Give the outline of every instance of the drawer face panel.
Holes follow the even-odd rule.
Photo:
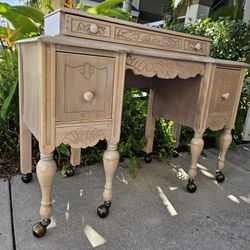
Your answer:
[[[226,112],[230,112],[232,111],[235,104],[237,93],[241,71],[236,69],[225,69],[227,68],[216,67],[215,72],[213,83],[213,87],[212,89],[210,105],[209,109],[209,113],[220,113],[222,114]]]
[[[71,35],[79,37],[86,37],[86,36],[90,38],[96,37],[102,39],[103,37],[110,38],[111,36],[111,26],[108,24],[106,24],[97,20],[92,20],[87,18],[74,16],[68,15],[66,15],[66,19],[65,34],[67,35]]]
[[[56,91],[56,121],[73,121],[90,120],[111,119],[113,88],[113,75],[115,58],[88,55],[76,54],[57,52],[57,77],[56,84],[57,82]]]

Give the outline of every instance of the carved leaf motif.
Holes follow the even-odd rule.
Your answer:
[[[105,136],[102,131],[100,131],[94,128],[80,128],[78,129],[73,131],[67,135],[66,136],[63,141],[64,144],[68,144],[73,147],[76,148],[82,148],[91,147],[97,144],[99,140],[101,140],[105,139]]]
[[[130,40],[137,41],[140,39],[140,34],[137,32],[133,30],[126,30],[118,29],[118,31],[116,35],[117,38],[121,38],[126,40]]]
[[[139,74],[148,77],[158,76],[159,78],[168,79],[172,79],[176,77],[180,78],[185,79],[199,75],[203,76],[205,73],[205,68],[204,64],[196,63],[184,62],[166,59],[156,59],[148,57],[144,57],[129,55],[127,58],[127,69],[132,69],[135,74]]]

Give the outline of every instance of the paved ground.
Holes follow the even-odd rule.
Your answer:
[[[101,163],[93,166],[78,168],[74,177],[70,178],[62,178],[58,173],[54,189],[54,217],[52,226],[43,239],[37,239],[32,236],[31,226],[40,219],[38,214],[40,199],[40,192],[36,176],[33,182],[27,185],[22,183],[19,176],[12,178],[11,183],[11,190],[13,209],[14,231],[14,247],[19,250],[34,250],[38,249],[55,250],[60,249],[81,250],[97,248],[101,250],[144,249],[171,249],[176,250],[199,249],[224,250],[250,249],[250,144],[239,146],[228,154],[225,171],[226,179],[224,183],[219,185],[215,182],[213,174],[215,170],[217,153],[216,149],[206,150],[200,160],[198,175],[196,181],[198,189],[193,195],[185,191],[186,181],[186,173],[189,165],[190,157],[187,153],[178,158],[167,159],[160,161],[155,158],[151,164],[142,163],[136,179],[131,179],[128,174],[128,170],[120,164],[115,180],[114,187],[115,193],[109,218],[99,219],[96,214],[96,207],[101,204],[104,179],[104,172]],[[1,200],[0,209],[0,249],[6,250],[13,249],[11,227],[8,183],[0,182],[0,196]]]

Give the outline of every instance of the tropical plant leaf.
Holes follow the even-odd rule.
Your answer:
[[[33,20],[37,23],[41,24],[42,26],[44,23],[44,14],[40,11],[34,8],[26,6],[15,6],[11,7],[12,10],[17,12],[32,19]]]
[[[6,120],[7,114],[11,104],[13,96],[14,96],[17,86],[17,80],[15,83],[11,85],[8,96],[7,97],[4,101],[0,111],[0,115],[3,120]]]
[[[62,144],[58,146],[57,149],[59,152],[67,156],[70,156],[70,152],[68,148],[65,144]]]
[[[107,0],[97,5],[96,7],[90,8],[87,9],[88,12],[94,14],[99,14],[104,13],[109,9],[110,9],[118,4],[123,2],[123,0]]]
[[[10,21],[12,25],[13,25],[15,29],[20,29],[19,33],[20,32],[24,35],[31,33],[35,33],[39,32],[39,27],[37,27],[33,21],[28,17],[21,14],[12,6],[9,5],[5,3],[0,3],[0,15],[1,15]]]
[[[109,9],[105,11],[104,14],[104,15],[117,18],[123,20],[129,20],[130,18],[130,14],[122,11],[118,9]]]

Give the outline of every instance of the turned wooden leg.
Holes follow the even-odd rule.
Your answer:
[[[195,133],[195,135],[193,139],[191,141],[191,164],[190,168],[188,172],[189,177],[187,186],[187,190],[192,193],[196,191],[197,188],[195,182],[194,184],[194,179],[197,173],[197,163],[200,155],[203,149],[204,143],[203,138],[202,140],[203,133]]]
[[[31,182],[32,178],[32,148],[31,133],[26,124],[21,120],[20,123],[20,167],[22,176],[21,178],[24,183],[28,183]]]
[[[224,181],[225,177],[222,173],[223,168],[224,170],[225,164],[225,157],[228,149],[232,141],[231,129],[225,129],[223,133],[221,134],[220,139],[220,153],[218,159],[216,174],[216,180],[220,183]]]
[[[97,213],[99,217],[103,218],[107,217],[109,213],[109,209],[111,205],[112,196],[113,196],[112,188],[114,176],[119,162],[119,154],[117,150],[117,145],[114,145],[108,144],[108,147],[103,156],[104,170],[105,170],[106,182],[104,188],[103,196],[104,198],[104,204],[98,207],[97,209]]]
[[[146,144],[144,148],[144,150],[146,153],[144,159],[144,160],[146,163],[150,163],[152,160],[150,153],[152,153],[153,149],[154,134],[155,128],[155,118],[153,115],[153,108],[154,94],[154,90],[152,89],[151,88],[150,92],[148,104],[147,118],[146,123],[145,135],[146,139]]]
[[[42,219],[42,222],[40,222],[36,223],[33,227],[33,235],[36,237],[40,237],[44,236],[46,232],[46,228],[50,223],[50,219],[52,215],[53,210],[52,206],[51,191],[57,167],[55,162],[53,159],[53,153],[49,154],[41,154],[41,158],[37,165],[37,172],[38,180],[40,185],[42,196],[41,204],[40,209],[40,215]]]

